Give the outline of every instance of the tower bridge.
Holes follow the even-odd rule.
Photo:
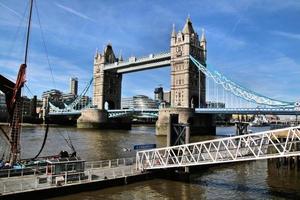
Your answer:
[[[189,16],[182,30],[176,32],[174,25],[171,35],[170,51],[165,53],[158,54],[154,54],[141,58],[131,57],[126,61],[116,58],[111,44],[107,45],[102,55],[97,50],[94,60],[94,78],[93,103],[96,109],[90,109],[83,111],[81,116],[78,120],[79,124],[83,125],[97,123],[105,123],[107,116],[105,109],[105,104],[108,104],[108,110],[119,110],[121,105],[122,74],[167,66],[171,66],[171,109],[160,109],[158,114],[157,129],[157,134],[165,134],[165,129],[167,128],[170,121],[169,117],[171,113],[177,113],[179,116],[179,121],[185,123],[189,118],[193,117],[194,108],[198,107],[203,108],[206,106],[206,91],[205,87],[206,81],[204,72],[198,70],[194,62],[189,58],[191,56],[204,66],[206,66],[206,40],[204,30],[200,39],[193,27]],[[205,116],[205,119],[210,118],[203,127],[213,126],[212,117]],[[91,120],[91,115],[98,119],[97,121]]]
[[[194,29],[190,19],[188,17],[182,30],[176,31],[174,25],[170,39],[170,51],[161,53],[155,53],[139,58],[135,57],[131,57],[126,61],[115,56],[112,45],[108,44],[102,53],[97,51],[94,57],[93,88],[93,104],[84,106],[84,110],[76,110],[74,106],[79,102],[79,97],[70,105],[63,109],[52,107],[49,114],[54,115],[72,114],[76,115],[81,114],[77,122],[78,127],[88,127],[101,126],[101,124],[109,123],[110,119],[125,117],[131,114],[140,114],[158,118],[156,125],[156,134],[166,134],[170,132],[171,115],[176,116],[175,121],[179,123],[191,123],[191,126],[203,133],[215,133],[215,128],[213,115],[218,114],[269,114],[296,115],[300,114],[299,108],[299,103],[276,100],[256,93],[232,81],[218,72],[212,69],[212,67],[206,63],[207,55],[207,43],[204,31],[203,30],[200,38],[198,34]],[[171,105],[167,108],[162,108],[155,110],[121,110],[121,100],[122,78],[123,74],[139,71],[158,68],[167,66],[171,67],[170,79],[171,85],[170,91],[171,95]],[[220,107],[212,108],[206,106],[212,101],[216,106],[221,102],[226,107]],[[108,106],[108,110],[104,109]]]

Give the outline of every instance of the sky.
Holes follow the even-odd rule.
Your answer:
[[[202,29],[205,29],[207,41],[207,62],[209,66],[223,74],[235,82],[256,92],[272,98],[288,101],[296,101],[300,100],[300,7],[300,1],[296,0],[196,0],[155,0],[151,1],[137,0],[90,0],[86,1],[78,0],[36,0],[34,8],[28,61],[27,82],[23,93],[28,96],[36,95],[40,97],[43,91],[55,88],[65,92],[69,92],[69,77],[79,77],[79,90],[83,89],[92,76],[93,70],[93,58],[97,48],[101,53],[108,42],[112,44],[116,56],[122,55],[126,59],[131,56],[141,57],[154,53],[170,51],[170,39],[173,23],[178,31],[182,29],[189,15],[196,31],[200,35]],[[28,0],[0,0],[0,73],[14,81],[19,65],[23,62],[26,30],[26,19],[28,15]],[[170,67],[125,74],[122,83],[122,97],[126,97],[141,94],[153,97],[154,88],[161,85],[168,91],[170,87]]]

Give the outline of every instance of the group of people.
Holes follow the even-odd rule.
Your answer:
[[[0,169],[20,169],[24,168],[24,163],[18,162],[17,162],[12,165],[11,164],[9,161],[0,160]]]

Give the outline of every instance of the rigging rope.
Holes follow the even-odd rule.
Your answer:
[[[56,129],[57,131],[63,138],[67,144],[69,148],[73,150],[73,153],[76,152],[75,147],[74,147],[70,137],[69,134],[70,133],[66,133],[68,134],[68,140],[59,129]]]
[[[39,13],[37,7],[37,2],[33,5],[35,5],[35,8],[37,15],[39,25],[42,39],[43,43],[43,45],[45,52],[47,60],[47,62],[50,70],[53,86],[54,84],[54,88],[56,88],[56,85],[54,77],[53,72],[52,66],[51,66],[48,54],[48,50],[46,44],[44,35],[43,30],[40,19]]]
[[[35,160],[40,154],[44,148],[47,138],[49,129],[49,124],[47,124],[46,128],[43,142],[41,147],[38,153],[37,154],[32,160]]]

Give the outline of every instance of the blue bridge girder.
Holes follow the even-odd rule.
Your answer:
[[[248,114],[257,115],[261,114],[264,115],[268,114],[273,115],[300,115],[300,110],[292,108],[196,108],[194,113],[205,114]],[[125,117],[127,116],[138,115],[142,117],[151,118],[157,118],[158,116],[159,109],[119,109],[115,110],[107,110],[109,118]],[[81,114],[81,110],[75,110],[77,111],[65,112],[51,112],[48,114],[52,116],[59,115],[77,115]]]
[[[108,110],[108,112],[109,118],[113,118],[122,117],[128,116],[137,115],[144,118],[158,118],[158,113],[159,109],[120,109],[116,110]]]
[[[212,114],[251,114],[256,115],[263,114],[278,115],[300,115],[300,110],[299,110],[292,108],[197,108],[196,110],[195,108],[195,113]]]

